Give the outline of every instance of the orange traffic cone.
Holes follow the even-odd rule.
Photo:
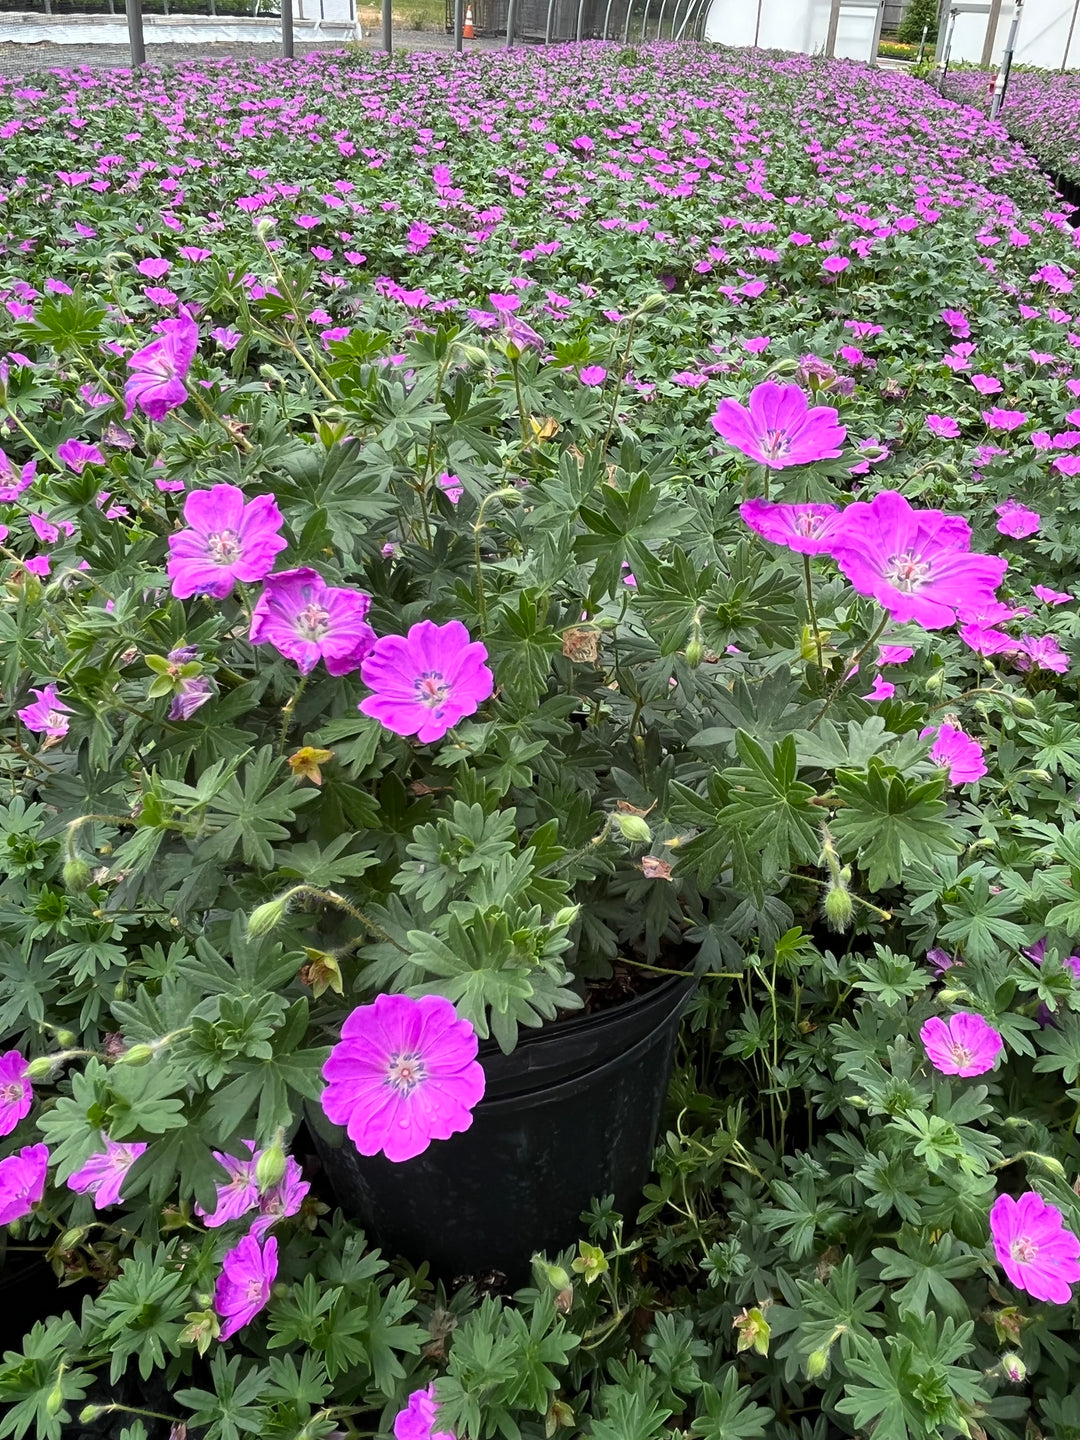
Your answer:
[[[470,39],[474,38],[474,23],[471,3],[466,8],[463,26],[462,35],[464,39]]]

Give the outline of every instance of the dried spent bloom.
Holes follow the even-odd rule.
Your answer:
[[[971,613],[997,604],[994,593],[1009,564],[1002,558],[970,553],[970,529],[962,517],[947,515],[938,510],[915,510],[899,492],[884,491],[868,502],[856,501],[845,509],[830,552],[857,592],[875,598],[899,624],[913,621],[927,629],[940,629]]]
[[[922,739],[932,735],[935,739],[930,751],[930,760],[948,770],[950,783],[956,784],[976,781],[987,773],[987,767],[981,747],[975,739],[962,730],[945,723],[937,727],[928,727],[920,732]]]
[[[223,1320],[218,1339],[224,1341],[250,1322],[268,1303],[278,1267],[277,1240],[271,1236],[262,1244],[249,1234],[223,1257],[221,1273],[216,1283],[214,1295],[214,1309]]]
[[[1010,1281],[1037,1300],[1060,1304],[1068,1303],[1071,1298],[1071,1285],[1080,1279],[1080,1239],[1065,1227],[1061,1212],[1035,1191],[1027,1191],[1017,1199],[1004,1194],[999,1196],[990,1211],[990,1230],[996,1256]]]
[[[773,503],[758,497],[740,505],[740,515],[749,528],[772,543],[784,545],[796,553],[807,554],[829,554],[830,538],[839,523],[840,512],[836,506],[816,503],[796,504]]]
[[[828,406],[810,407],[806,395],[798,385],[782,385],[766,380],[751,391],[748,408],[729,396],[721,400],[711,423],[723,439],[755,461],[777,470],[840,456],[847,429],[838,423],[838,411]]]
[[[31,688],[30,693],[38,698],[34,703],[17,711],[18,717],[29,730],[45,734],[50,741],[62,738],[68,731],[69,723],[66,717],[72,710],[58,698],[56,684],[48,684],[42,689]]]
[[[1011,497],[1003,503],[995,507],[995,512],[999,517],[996,527],[999,533],[1015,539],[1025,538],[1037,532],[1041,524],[1041,516],[1036,512],[1025,507]]]
[[[29,1112],[33,1099],[33,1089],[28,1073],[28,1062],[19,1050],[10,1050],[0,1056],[0,1136],[9,1135]]]
[[[250,639],[253,644],[272,644],[281,654],[295,662],[303,674],[308,674],[322,658],[330,675],[341,676],[356,670],[375,643],[375,635],[365,618],[370,606],[370,596],[352,589],[329,586],[316,571],[305,567],[268,576],[253,611]]]
[[[35,1204],[39,1203],[43,1197],[49,1160],[49,1151],[44,1143],[26,1147],[0,1161],[0,1225],[6,1225],[29,1214]]]
[[[360,711],[380,721],[386,728],[400,735],[415,735],[422,744],[438,740],[461,719],[472,714],[494,691],[494,677],[485,663],[488,652],[481,642],[471,642],[466,626],[455,620],[440,626],[427,619],[412,626],[406,636],[380,636],[361,665],[361,678],[374,693],[359,703]]]
[[[383,1153],[392,1161],[406,1161],[425,1151],[433,1139],[444,1139],[471,1126],[473,1109],[485,1092],[485,1074],[477,1059],[477,1035],[470,1022],[459,1017],[449,999],[431,994],[418,999],[383,993],[372,1004],[355,1008],[343,1023],[340,1042],[334,1046],[321,1072],[328,1084],[321,1097],[322,1109],[333,1123],[344,1125],[361,1155]]]
[[[236,582],[261,580],[271,572],[277,554],[288,545],[280,532],[284,520],[272,495],[259,495],[247,502],[240,487],[220,483],[207,490],[192,491],[187,495],[183,512],[187,528],[169,536],[169,555],[167,566],[174,596],[183,599],[200,593],[221,599],[230,594]]]
[[[160,420],[171,410],[183,404],[187,397],[185,379],[198,347],[198,328],[194,320],[185,315],[161,321],[157,326],[159,337],[129,356],[128,367],[132,372],[125,385],[125,418],[130,418],[136,406],[150,419]]]
[[[937,1016],[929,1018],[920,1029],[920,1037],[931,1062],[941,1073],[966,1077],[980,1075],[993,1068],[1003,1048],[1001,1036],[982,1016],[967,1012],[955,1012],[947,1021]]]
[[[95,1209],[104,1209],[120,1202],[123,1184],[132,1165],[147,1150],[147,1144],[142,1142],[115,1142],[103,1134],[104,1152],[94,1153],[81,1168],[70,1176],[66,1182],[69,1188],[79,1194],[87,1193],[91,1195]]]
[[[434,1431],[437,1409],[436,1387],[432,1382],[424,1389],[420,1389],[411,1393],[405,1407],[394,1417],[393,1432],[396,1440],[457,1440],[452,1431]]]

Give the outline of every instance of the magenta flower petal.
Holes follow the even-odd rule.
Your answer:
[[[224,1256],[221,1273],[216,1283],[214,1297],[214,1308],[223,1321],[218,1338],[223,1342],[252,1320],[268,1303],[278,1267],[277,1240],[272,1236],[261,1245],[258,1239],[248,1234]]]
[[[947,1021],[935,1016],[927,1020],[921,1028],[920,1035],[930,1061],[941,1073],[966,1077],[980,1075],[993,1068],[1003,1048],[1001,1035],[979,1015],[966,1012],[956,1012]]]
[[[249,1158],[241,1159],[223,1152],[212,1151],[214,1158],[222,1166],[229,1178],[217,1186],[217,1201],[214,1211],[208,1212],[197,1203],[194,1208],[208,1228],[217,1228],[246,1214],[260,1203],[260,1194],[255,1172],[259,1157],[253,1141],[245,1140],[241,1142],[249,1151]]]
[[[363,681],[374,693],[359,703],[359,709],[399,735],[415,735],[423,744],[438,740],[493,693],[494,679],[485,662],[488,654],[482,642],[471,642],[465,625],[455,620],[441,626],[426,620],[411,627],[407,636],[385,636],[377,640],[360,668]]]
[[[244,492],[235,486],[220,483],[209,490],[189,492],[183,509],[187,528],[169,537],[168,573],[177,599],[203,593],[221,599],[228,595],[237,581],[261,580],[271,571],[277,554],[288,545],[279,532],[284,522],[273,496],[262,495],[245,502]]]
[[[35,702],[17,711],[18,716],[27,728],[37,733],[44,733],[49,740],[61,739],[68,731],[69,723],[66,717],[72,710],[59,699],[55,684],[50,684],[41,689],[31,689],[30,693],[38,698]]]
[[[28,1073],[28,1062],[18,1050],[10,1050],[0,1056],[0,1136],[9,1135],[29,1112],[33,1099],[33,1089]]]
[[[79,1194],[87,1193],[91,1195],[95,1209],[104,1209],[120,1201],[123,1184],[132,1165],[147,1150],[147,1144],[140,1142],[118,1143],[103,1135],[105,1151],[93,1154],[79,1171],[72,1174],[66,1182],[69,1188]]]
[[[913,621],[928,629],[943,628],[995,604],[995,592],[1009,564],[1002,558],[970,553],[970,530],[964,519],[935,510],[915,510],[900,493],[885,490],[869,502],[857,501],[847,507],[832,541],[832,555],[857,592],[875,598],[898,623]]]
[[[159,420],[170,410],[183,404],[188,396],[184,381],[198,347],[198,326],[186,315],[164,320],[156,326],[160,336],[129,357],[128,366],[132,372],[125,386],[126,418],[130,418],[137,405],[150,419]]]
[[[829,554],[830,540],[839,523],[840,511],[834,506],[816,503],[798,504],[780,504],[761,499],[753,499],[740,505],[740,515],[749,528],[773,543],[784,545],[793,551],[804,554]]]
[[[1080,1239],[1065,1227],[1061,1212],[1034,1191],[1028,1191],[1015,1200],[1007,1195],[999,1195],[990,1212],[990,1229],[996,1256],[1011,1283],[1041,1301],[1065,1305],[1071,1298],[1071,1285],[1080,1280]]]
[[[437,1410],[437,1401],[434,1382],[424,1389],[416,1390],[410,1394],[406,1407],[396,1415],[393,1427],[395,1440],[457,1440],[452,1431],[433,1431]]]
[[[995,512],[999,517],[996,528],[1001,534],[1018,539],[1025,538],[1037,532],[1041,524],[1041,516],[1036,512],[1025,507],[1011,497],[1007,501],[995,507]]]
[[[17,1153],[0,1160],[0,1225],[6,1225],[29,1214],[35,1204],[39,1203],[43,1197],[50,1156],[45,1144],[24,1147]]]
[[[459,1017],[450,1000],[429,994],[417,1000],[401,995],[380,994],[372,1004],[355,1008],[342,1026],[341,1038],[322,1068],[327,1085],[320,1102],[330,1121],[344,1125],[361,1155],[383,1153],[392,1161],[405,1161],[425,1151],[433,1139],[444,1139],[471,1126],[473,1109],[485,1093],[485,1074],[476,1059],[478,1039],[471,1023]]]
[[[767,380],[751,390],[748,409],[730,397],[720,401],[711,423],[722,438],[751,458],[774,470],[840,456],[846,431],[839,423],[835,408],[822,406],[810,408],[805,393],[798,385],[782,385]]]
[[[370,606],[370,597],[356,590],[329,586],[316,571],[305,567],[268,576],[253,612],[250,638],[253,644],[272,644],[282,655],[294,661],[305,675],[322,659],[330,675],[341,676],[356,670],[375,643],[375,636],[365,619]]]
[[[938,727],[929,727],[921,731],[921,737],[936,736],[930,751],[930,759],[948,770],[950,783],[956,784],[976,781],[987,773],[987,767],[981,747],[976,740],[965,732],[948,724],[943,724]]]

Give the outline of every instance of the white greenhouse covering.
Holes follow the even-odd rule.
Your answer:
[[[733,46],[756,46],[808,53],[830,53],[836,56],[870,62],[875,59],[885,0],[808,0],[710,0],[705,22],[705,39]]]

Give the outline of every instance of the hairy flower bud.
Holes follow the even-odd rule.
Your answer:
[[[58,1378],[45,1403],[45,1412],[50,1419],[58,1416],[64,1405],[64,1397],[62,1380]]]
[[[829,1363],[829,1351],[823,1348],[811,1352],[806,1361],[806,1378],[811,1381],[816,1380],[825,1374]]]
[[[79,857],[71,857],[64,864],[62,871],[63,884],[68,891],[74,893],[82,893],[87,889],[92,875],[92,869],[87,861]]]
[[[32,1081],[43,1081],[49,1078],[61,1057],[44,1055],[37,1057],[28,1063],[26,1073],[28,1078]]]
[[[619,814],[616,818],[617,825],[623,838],[632,843],[651,843],[652,835],[650,828],[640,816],[628,814]]]
[[[1002,1372],[1006,1379],[1015,1384],[1023,1383],[1027,1376],[1027,1366],[1021,1357],[1012,1352],[1001,1357],[1001,1366]]]
[[[704,647],[701,639],[696,636],[686,644],[685,653],[685,660],[689,669],[698,669],[704,657]]]
[[[106,1412],[107,1407],[100,1405],[90,1404],[83,1407],[79,1414],[79,1424],[90,1424],[97,1420],[100,1416]]]
[[[261,938],[268,935],[282,923],[287,912],[288,904],[287,899],[283,896],[259,905],[249,916],[247,930],[249,938]]]
[[[832,931],[843,932],[850,928],[854,917],[854,906],[849,893],[843,885],[838,883],[830,887],[825,894],[823,906],[826,923]]]
[[[580,904],[561,908],[555,913],[552,923],[555,928],[567,927],[575,923],[579,916],[581,909]]]
[[[260,1192],[265,1193],[279,1183],[285,1174],[286,1166],[286,1154],[279,1140],[262,1152],[256,1164],[255,1176]]]
[[[1027,718],[1035,716],[1037,712],[1036,706],[1028,697],[1020,695],[1014,695],[1010,697],[1012,710],[1018,717]]]
[[[115,1063],[138,1067],[147,1064],[153,1057],[155,1050],[152,1045],[144,1043],[138,1043],[130,1047],[117,1057]]]

